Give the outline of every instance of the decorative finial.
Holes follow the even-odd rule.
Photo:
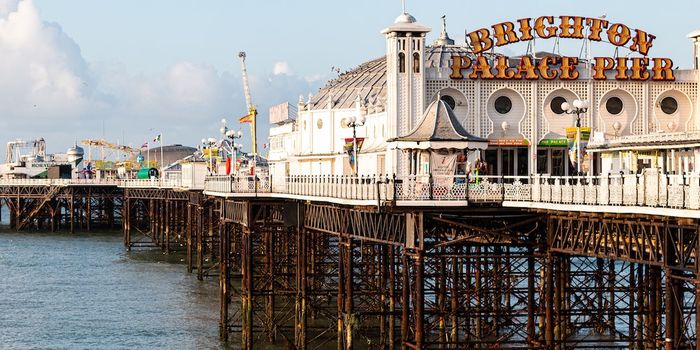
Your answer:
[[[440,18],[442,18],[442,32],[445,32],[446,34],[446,15],[444,15]]]
[[[405,0],[402,0],[402,13],[404,14],[408,13],[406,11]]]

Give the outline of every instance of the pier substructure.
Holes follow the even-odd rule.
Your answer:
[[[424,208],[394,208],[358,207],[320,203],[262,199],[221,199],[220,224],[221,335],[225,340],[238,335],[242,348],[250,349],[265,343],[288,348],[389,349],[475,349],[479,348],[546,349],[597,348],[626,349],[697,349],[697,268],[698,223],[693,220],[658,220],[597,214],[574,214],[485,207],[436,211]]]
[[[138,189],[126,188],[124,192],[124,203],[122,216],[126,218],[123,223],[124,245],[129,250],[135,247],[158,247],[166,253],[173,251],[185,251],[190,249],[188,245],[189,229],[191,225],[191,217],[187,215],[190,202],[188,191],[178,191],[171,189]]]
[[[121,210],[123,203],[122,191],[115,186],[99,185],[76,185],[6,185],[0,186],[0,201],[9,209],[10,219],[10,227],[19,231],[28,229],[58,231],[67,230],[72,233],[76,231],[91,231],[95,229],[117,229],[122,223]]]

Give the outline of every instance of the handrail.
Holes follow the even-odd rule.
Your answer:
[[[446,201],[491,202],[497,203],[505,201],[554,203],[586,205],[637,206],[689,209],[700,209],[700,174],[662,174],[657,171],[648,171],[643,174],[610,174],[598,176],[552,176],[539,174],[530,176],[477,176],[473,174],[448,176],[434,175],[420,175],[398,176],[386,174],[376,175],[293,175],[282,177],[273,177],[269,175],[249,176],[208,176],[205,181],[205,191],[224,193],[270,193],[333,199],[384,201]]]

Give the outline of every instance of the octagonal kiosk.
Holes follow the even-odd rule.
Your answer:
[[[459,122],[451,108],[438,96],[437,100],[431,103],[415,127],[408,134],[389,140],[391,148],[402,150],[403,156],[408,158],[407,174],[399,174],[396,179],[395,196],[396,200],[466,200],[468,195],[468,183],[476,178],[471,174],[474,170],[472,165],[477,160],[478,150],[485,150],[489,144],[487,140],[468,133]]]

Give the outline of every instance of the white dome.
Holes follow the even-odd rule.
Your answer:
[[[404,13],[399,16],[396,19],[394,23],[415,23],[416,21],[416,19],[411,15],[407,13]]]
[[[72,156],[79,156],[79,157],[84,155],[84,149],[79,146],[75,145],[75,146],[68,149],[66,153],[67,155]]]

